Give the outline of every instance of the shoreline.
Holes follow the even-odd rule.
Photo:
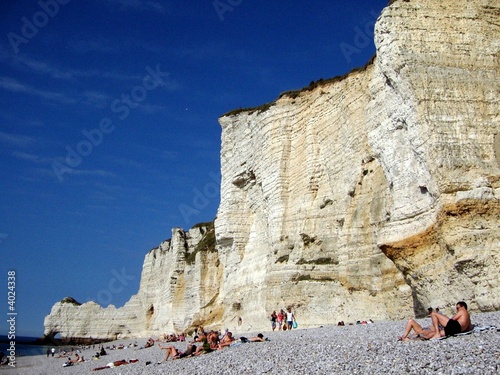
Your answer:
[[[500,370],[500,331],[488,330],[442,340],[398,342],[397,337],[403,333],[406,321],[381,321],[366,325],[328,326],[287,331],[261,332],[271,341],[243,344],[200,356],[164,362],[165,351],[160,349],[157,342],[152,348],[140,349],[146,342],[147,338],[124,339],[103,343],[104,347],[121,344],[128,345],[137,341],[138,347],[113,350],[107,350],[108,354],[96,360],[91,359],[98,346],[80,351],[87,361],[68,367],[61,367],[67,358],[48,357],[44,355],[17,358],[16,368],[5,366],[0,367],[0,374],[46,375],[59,374],[164,374],[204,374],[208,373],[227,374],[277,374],[281,373],[294,374],[366,373],[411,374],[497,374]],[[496,312],[471,314],[473,325],[500,327],[500,311]],[[96,372],[91,369],[104,366],[110,362],[121,360],[137,359],[137,362]],[[181,350],[185,350],[191,337],[185,342],[161,343],[163,347],[171,345]],[[416,319],[424,326],[430,325],[430,318]],[[235,337],[253,335],[246,333]]]

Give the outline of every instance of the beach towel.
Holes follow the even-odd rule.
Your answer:
[[[479,332],[487,330],[493,330],[491,331],[497,330],[495,331],[500,331],[496,326],[485,326],[473,325],[473,332]]]
[[[483,331],[500,331],[496,326],[482,326],[475,324],[473,324],[473,328],[469,331],[447,336],[436,338],[430,339],[433,340],[442,340],[446,339],[450,337],[457,337],[469,335],[473,333],[479,333]]]

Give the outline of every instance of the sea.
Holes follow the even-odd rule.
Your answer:
[[[32,337],[20,336],[16,336],[15,341],[15,346],[16,356],[31,356],[35,355],[46,354],[47,350],[52,348],[54,346],[35,345],[36,340],[40,338]],[[0,335],[0,352],[3,352],[6,356],[10,355],[10,341],[7,336]],[[60,347],[56,347],[56,351],[58,351]]]

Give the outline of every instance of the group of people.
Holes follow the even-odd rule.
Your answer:
[[[158,338],[157,341],[160,342],[184,342],[186,336],[184,332],[183,332],[179,334],[174,333],[172,334],[168,334],[164,333],[161,338]]]
[[[284,331],[289,330],[293,328],[297,328],[297,324],[296,320],[295,315],[290,307],[288,307],[286,312],[282,309],[277,313],[275,309],[271,314],[270,318],[271,322],[271,327],[274,332],[277,327],[279,331],[284,330]]]
[[[473,330],[470,315],[467,309],[467,305],[463,300],[456,303],[456,314],[450,318],[440,313],[438,308],[434,309],[430,308],[427,310],[432,321],[432,325],[424,328],[413,318],[408,321],[403,335],[397,339],[403,341],[415,339],[434,339],[466,332]],[[269,341],[261,334],[251,338],[241,337],[237,340],[227,329],[223,335],[220,331],[211,330],[207,332],[201,327],[199,327],[193,341],[188,345],[186,351],[181,351],[173,346],[163,346],[158,342],[159,348],[166,351],[165,362],[170,358],[174,360],[208,353],[238,344],[249,342],[262,342]],[[294,328],[295,316],[290,307],[285,312],[282,308],[279,313],[273,311],[271,315],[272,329],[287,330]],[[124,360],[112,362],[102,367],[94,368],[93,371],[110,368],[137,362],[136,359],[128,361]],[[185,334],[175,335],[164,336],[165,341],[169,342],[174,341],[184,341]],[[84,361],[84,357],[74,353],[75,358],[67,361],[66,367],[75,363]],[[154,346],[155,341],[150,337],[145,346],[146,348]],[[98,355],[105,355],[104,347]],[[339,322],[339,325],[344,325],[344,322]]]
[[[411,318],[407,323],[403,336],[399,337],[398,340],[405,341],[416,339],[435,339],[467,332],[472,331],[472,325],[470,315],[467,309],[468,307],[465,301],[459,301],[456,305],[456,314],[450,318],[440,313],[438,309],[434,310],[431,308],[427,309],[433,325],[423,328],[415,319]],[[411,334],[412,330],[415,333]]]
[[[226,329],[225,333],[222,336],[220,330],[219,332],[212,330],[208,333],[201,327],[199,327],[193,341],[188,345],[187,349],[183,352],[173,346],[162,346],[158,344],[160,349],[166,350],[165,362],[170,358],[174,359],[172,360],[205,354],[241,343],[250,342],[263,342],[267,341],[262,334],[259,333],[256,337],[247,338],[243,337],[236,339],[231,332]]]
[[[72,359],[69,356],[68,359],[63,365],[63,367],[66,367],[71,366],[78,363],[85,362],[84,355],[80,356],[77,351],[76,353],[75,351],[74,356],[76,358]]]

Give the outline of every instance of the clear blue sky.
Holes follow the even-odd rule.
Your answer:
[[[7,271],[16,270],[16,290],[17,334],[40,336],[43,332],[43,320],[55,302],[69,295],[83,303],[91,299],[105,305],[121,306],[138,290],[143,259],[148,251],[170,237],[172,227],[191,228],[195,223],[213,220],[219,203],[220,154],[220,135],[219,116],[236,108],[257,106],[273,100],[282,92],[301,88],[313,81],[341,75],[366,63],[375,52],[372,40],[373,24],[388,0],[251,1],[247,0],[162,1],[158,0],[32,0],[8,0],[0,2],[0,160],[1,164],[0,279],[3,288],[0,314],[7,315]],[[0,320],[0,335],[7,334],[6,318]]]

